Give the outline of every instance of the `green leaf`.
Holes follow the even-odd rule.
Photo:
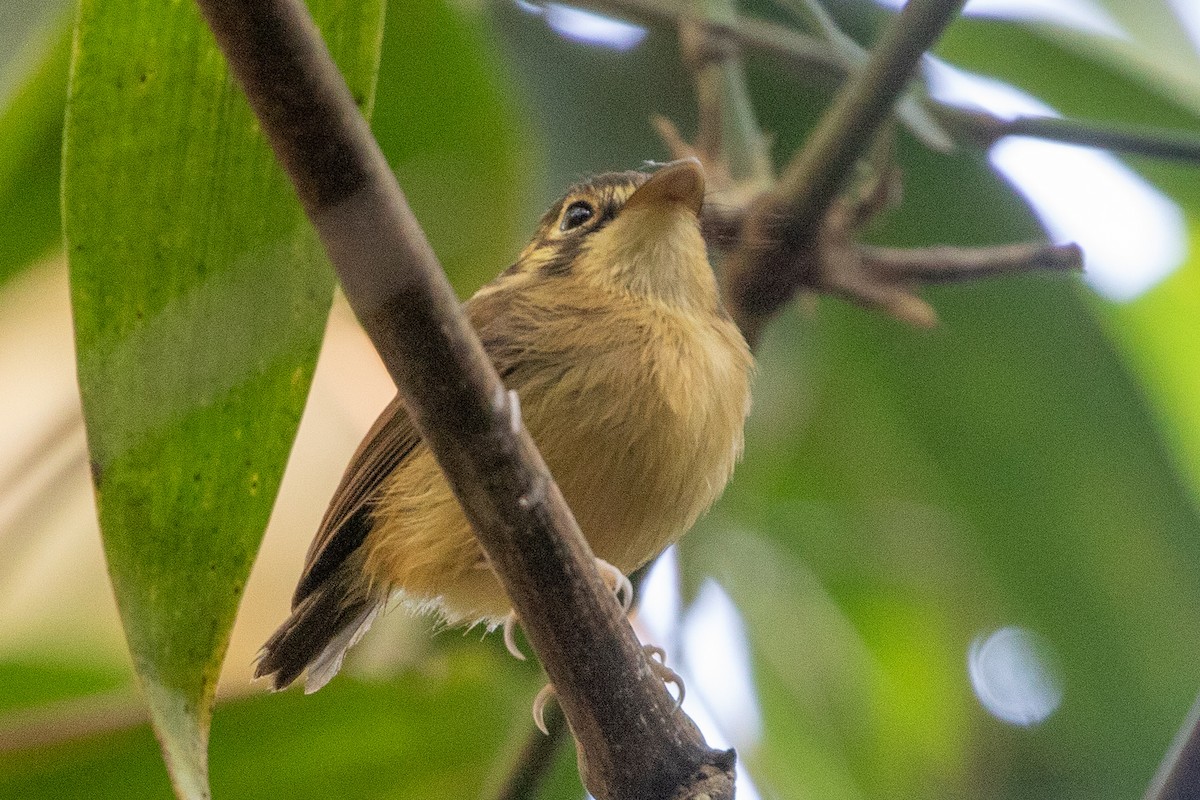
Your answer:
[[[8,99],[0,114],[0,206],[5,210],[0,216],[0,286],[37,257],[58,246],[61,240],[59,175],[61,158],[61,140],[71,38],[70,27],[64,19],[39,35],[24,48],[34,66]]]
[[[1200,118],[1200,107],[1172,102],[1170,86],[1150,83],[1150,91],[1145,77],[1105,58],[1100,46],[1080,50],[1070,46],[1063,37],[1045,38],[1037,34],[1039,27],[964,18],[950,27],[938,47],[938,55],[961,67],[999,78],[1037,96],[1068,117],[1196,130]]]
[[[242,590],[273,502],[308,390],[333,286],[332,275],[286,181],[192,2],[166,4],[144,0],[83,0],[79,13],[65,136],[64,208],[80,379],[100,521],[109,568],[131,652],[179,797],[207,797],[206,746],[214,686]],[[354,94],[369,107],[377,71],[382,1],[322,0],[311,5]]]

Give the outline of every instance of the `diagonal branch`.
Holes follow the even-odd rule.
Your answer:
[[[1145,794],[1142,800],[1195,800],[1200,782],[1200,698],[1192,707]]]
[[[590,550],[520,419],[519,409],[504,388],[465,317],[427,241],[301,0],[197,0],[335,267],[347,297],[390,372],[422,437],[433,451],[523,623],[527,635],[548,673],[579,746],[584,785],[600,800],[668,797],[721,777],[712,797],[733,797],[733,753],[713,750],[681,711],[651,667],[622,612],[597,571]]]

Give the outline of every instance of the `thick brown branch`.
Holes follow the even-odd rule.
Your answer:
[[[597,571],[590,550],[521,421],[519,409],[496,375],[393,177],[301,0],[197,0],[328,252],[348,298],[383,359],[425,441],[436,456],[472,524],[558,694],[559,701],[579,745],[584,782],[598,799],[668,797],[709,768],[729,777],[718,796],[732,797],[732,754],[710,749],[652,670],[628,623]]]
[[[554,765],[558,752],[566,737],[566,721],[555,704],[549,704],[544,713],[545,733],[531,726],[529,732],[520,752],[512,765],[504,782],[495,796],[495,800],[534,800]],[[639,605],[642,596],[641,587],[657,560],[645,565],[629,576],[634,595],[635,607]]]
[[[795,277],[781,272],[781,267],[812,249],[824,219],[857,161],[865,154],[905,88],[920,59],[963,5],[963,0],[911,0],[889,25],[864,68],[846,84],[804,147],[783,174],[778,188],[755,204],[745,225],[741,247],[727,260],[725,272],[726,297],[748,340],[755,342],[765,321],[792,298],[798,286]]]

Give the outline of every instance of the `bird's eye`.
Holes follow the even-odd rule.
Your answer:
[[[562,231],[568,231],[576,228],[582,225],[592,218],[594,214],[594,210],[591,204],[585,201],[579,200],[574,202],[569,205],[563,215],[560,227]]]

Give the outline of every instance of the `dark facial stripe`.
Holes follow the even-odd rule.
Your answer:
[[[560,277],[569,275],[574,264],[585,243],[585,234],[566,238],[544,245],[553,249],[553,255],[540,268],[540,274],[546,277]]]
[[[593,230],[598,230],[604,227],[615,218],[618,211],[621,206],[612,196],[608,196],[603,204],[598,218],[594,224]]]

